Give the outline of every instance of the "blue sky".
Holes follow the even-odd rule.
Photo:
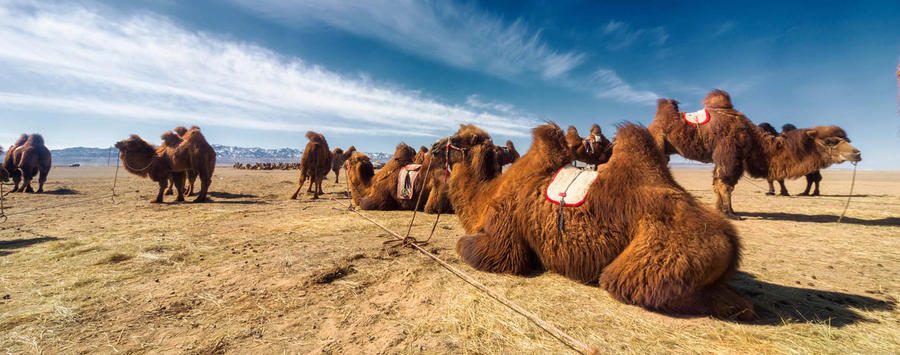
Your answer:
[[[93,1],[42,2],[0,0],[0,145],[7,146],[22,132],[42,132],[51,147],[91,146],[104,147],[134,132],[155,143],[162,132],[180,124],[201,126],[211,142],[238,146],[303,147],[308,128],[324,133],[333,147],[355,145],[363,151],[391,151],[400,140],[418,147],[454,132],[459,123],[477,123],[499,140],[513,139],[523,152],[530,143],[529,128],[544,121],[576,125],[583,133],[595,121],[611,136],[617,123],[628,121],[650,124],[658,97],[677,98],[688,111],[699,109],[701,97],[713,87],[729,91],[737,107],[755,122],[804,126],[835,124],[844,127],[864,157],[861,169],[900,169],[900,129],[896,72],[900,50],[900,2],[749,2],[712,5],[682,2],[466,1],[247,1]]]

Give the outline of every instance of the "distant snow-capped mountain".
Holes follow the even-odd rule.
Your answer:
[[[267,149],[255,147],[249,148],[212,144],[217,154],[217,165],[231,165],[235,163],[250,163],[265,162],[276,163],[299,162],[303,150],[291,148]],[[115,148],[98,148],[76,147],[55,150],[51,150],[53,165],[69,165],[73,164],[103,166],[109,164],[115,166],[118,152]],[[369,155],[373,162],[386,162],[392,158],[390,154],[375,152],[365,154]]]

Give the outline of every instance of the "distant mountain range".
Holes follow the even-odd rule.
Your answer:
[[[255,163],[259,162],[276,163],[299,162],[303,150],[290,148],[271,149],[238,147],[212,144],[218,156],[216,163],[220,165],[232,165],[236,163]],[[115,148],[98,148],[76,147],[55,150],[51,150],[53,165],[69,165],[73,164],[101,166],[114,165],[118,153]],[[373,152],[367,153],[373,162],[387,162],[393,156],[387,153]]]

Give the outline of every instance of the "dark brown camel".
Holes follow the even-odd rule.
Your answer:
[[[43,137],[39,134],[35,134],[27,135],[23,134],[8,150],[4,160],[4,168],[8,176],[12,178],[14,185],[12,192],[26,192],[31,193],[35,192],[31,184],[34,177],[38,175],[38,180],[39,186],[36,192],[41,193],[52,165],[51,153],[49,149],[45,146]],[[21,186],[18,184],[22,182]]]
[[[331,169],[335,176],[335,184],[339,183],[339,177],[340,171],[343,167],[345,159],[345,155],[343,149],[339,148],[335,148],[332,154],[332,158]]]
[[[449,159],[453,164],[453,173],[449,182],[453,206],[468,235],[459,239],[456,249],[461,258],[474,268],[485,271],[527,275],[546,269],[583,283],[599,285],[621,302],[666,312],[749,318],[753,316],[753,303],[727,285],[738,265],[741,246],[737,232],[727,219],[697,201],[673,180],[665,161],[646,128],[628,124],[619,128],[611,159],[597,169],[598,173],[585,202],[580,206],[562,208],[545,200],[543,193],[559,168],[575,160],[562,130],[553,123],[533,129],[533,142],[529,151],[500,175],[492,168],[495,159],[488,134],[474,126],[462,126],[458,133],[437,143],[432,151],[440,161],[446,158],[444,151],[437,148],[449,143],[461,150],[450,152]],[[565,221],[563,228],[557,222],[561,213]]]
[[[117,142],[115,146],[119,151],[119,157],[128,172],[143,177],[148,177],[159,184],[159,191],[157,197],[152,202],[161,204],[168,181],[172,180],[178,190],[176,201],[184,201],[185,190],[184,186],[186,171],[191,170],[196,171],[201,183],[200,193],[194,202],[206,202],[209,188],[215,167],[216,153],[199,130],[192,129],[185,134],[181,143],[176,146],[164,146],[156,147],[135,135],[131,135],[128,139]],[[164,139],[173,139],[165,137],[173,133],[169,132],[163,135]]]
[[[698,125],[688,124],[683,113],[679,112],[677,101],[670,99],[660,99],[655,117],[649,128],[657,144],[666,155],[678,154],[688,159],[715,164],[713,188],[716,198],[716,207],[732,219],[740,219],[734,212],[731,202],[731,195],[735,185],[746,171],[751,177],[775,180],[800,177],[831,165],[848,160],[859,161],[862,155],[845,139],[834,134],[836,127],[831,126],[790,132],[778,137],[771,137],[732,106],[729,94],[720,90],[712,90],[703,101],[710,120],[704,124]]]
[[[819,196],[820,192],[819,187],[822,177],[820,170],[817,170],[804,176],[807,184],[804,192],[797,195],[804,196]],[[774,136],[778,136],[778,134],[770,124],[764,123],[759,126],[768,134]],[[789,192],[788,192],[783,179],[778,180],[780,187],[780,196],[789,196]],[[798,129],[795,125],[788,123],[782,126],[782,134],[788,132]],[[768,180],[769,190],[766,194],[769,195],[775,195],[773,181]],[[848,142],[850,142],[845,133],[842,129],[834,133],[838,134]],[[815,184],[815,188],[812,194],[809,193],[813,184]],[[768,127],[763,126],[768,125]]]
[[[306,136],[309,140],[302,154],[300,168],[300,175],[297,189],[290,198],[297,199],[299,192],[308,177],[310,181],[309,187],[307,192],[313,193],[313,199],[318,199],[320,194],[324,194],[321,185],[327,174],[332,167],[332,154],[329,149],[328,144],[323,135],[312,131],[307,131]]]
[[[494,151],[496,158],[497,170],[502,172],[503,167],[514,162],[519,159],[520,156],[511,140],[507,140],[505,146],[494,146]]]
[[[166,139],[166,134],[163,135],[163,146],[177,147],[183,140],[183,137],[189,130],[183,126],[178,126],[172,131],[176,134]],[[185,183],[187,192],[186,193],[187,196],[191,196],[195,195],[194,188],[198,173],[190,169],[186,174],[187,179]],[[174,195],[173,189],[175,185],[173,180],[170,180],[165,195]],[[191,129],[201,130],[196,126],[192,126]]]
[[[602,133],[601,128],[596,123],[591,126],[589,137],[583,138],[579,135],[577,129],[573,126],[568,127],[566,135],[566,140],[570,150],[574,153],[575,160],[583,162],[590,165],[599,165],[608,161],[612,152],[612,144]]]

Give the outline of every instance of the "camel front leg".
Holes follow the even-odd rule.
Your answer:
[[[193,202],[197,203],[206,202],[207,198],[208,191],[211,184],[212,178],[212,169],[199,175],[200,180],[201,184],[201,188],[197,198]]]
[[[738,256],[737,246],[731,237],[720,232],[701,233],[691,227],[677,228],[687,222],[676,223],[666,220],[645,218],[639,222],[632,240],[622,253],[604,268],[600,276],[600,286],[609,292],[614,298],[628,304],[634,304],[654,310],[686,314],[709,314],[717,317],[750,320],[754,316],[752,302],[745,296],[738,294],[727,285],[729,276]]]
[[[197,181],[198,174],[197,172],[193,170],[189,170],[187,174],[189,190],[187,193],[187,196],[191,196],[195,195],[195,188],[194,190],[196,179]]]
[[[23,182],[22,191],[26,192],[27,193],[33,193],[34,191],[31,185],[32,179],[33,181],[34,173],[31,171],[27,171],[23,173]]]
[[[813,182],[809,175],[808,175],[804,178],[806,178],[806,183],[807,183],[806,187],[802,193],[798,194],[800,196],[807,196],[810,194],[810,190],[812,186]]]
[[[780,186],[780,196],[790,196],[790,195],[786,187],[783,179],[779,180],[778,181],[778,182]]]
[[[185,183],[185,172],[179,172],[175,173],[172,173],[170,180],[170,184],[169,188],[171,191],[173,184],[177,190],[177,196],[176,201],[182,202],[184,201],[185,193],[184,183]]]
[[[339,175],[340,169],[336,169],[335,171],[334,169],[335,177],[335,182],[336,184],[339,183]]]
[[[733,210],[731,199],[734,186],[726,183],[720,179],[716,179],[714,182],[714,191],[717,197],[717,208],[728,217],[735,220],[741,220],[741,217],[737,216]]]
[[[150,203],[162,203],[163,201],[164,191],[166,188],[168,183],[168,179],[163,179],[159,181],[158,182],[158,194],[155,200],[154,200]]]
[[[290,199],[295,200],[296,200],[305,182],[306,176],[301,172],[297,188],[290,198]]]
[[[773,180],[767,179],[768,187],[768,192],[766,192],[766,195],[775,195],[774,190],[774,184]]]
[[[540,262],[532,249],[527,245],[523,239],[489,227],[485,232],[461,237],[457,242],[456,251],[465,262],[474,268],[483,271],[521,275],[528,275],[540,266]]]
[[[172,177],[170,177],[168,181],[167,188],[164,194],[165,196],[173,195],[174,193],[173,189],[175,184],[174,183],[174,178]]]

